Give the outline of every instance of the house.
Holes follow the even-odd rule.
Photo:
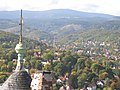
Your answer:
[[[96,90],[97,88],[98,87],[94,84],[91,84],[87,86],[87,90]]]
[[[67,85],[66,86],[62,86],[59,90],[74,90],[70,88],[71,87]]]
[[[56,78],[55,80],[53,73],[49,71],[42,71],[35,73],[31,76],[32,78],[31,86],[31,90],[51,90],[52,89],[52,85],[56,82]]]

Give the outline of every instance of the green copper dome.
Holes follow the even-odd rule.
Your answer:
[[[16,53],[21,54],[25,54],[26,50],[23,44],[22,43],[18,43],[20,44],[17,44],[15,48],[16,52]]]

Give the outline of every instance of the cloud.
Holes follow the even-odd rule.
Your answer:
[[[92,11],[96,12],[99,7],[98,5],[88,4],[83,8],[83,11],[91,12]]]
[[[51,4],[55,4],[55,5],[59,3],[59,0],[52,0],[51,3]]]

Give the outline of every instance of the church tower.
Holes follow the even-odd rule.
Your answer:
[[[26,50],[23,44],[22,40],[22,36],[23,22],[22,11],[21,9],[21,14],[20,25],[19,23],[20,27],[20,35],[19,42],[16,46],[15,48],[16,52],[17,53],[18,53],[17,65],[15,71],[5,82],[2,86],[2,88],[0,90],[32,90],[30,89],[31,77],[30,76],[25,69],[23,65],[23,61],[24,63],[23,58],[23,57],[26,51]]]

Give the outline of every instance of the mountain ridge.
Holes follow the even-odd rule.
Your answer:
[[[50,9],[52,10],[38,11],[31,11],[23,10],[23,16],[26,18],[40,18],[44,17],[45,19],[45,17],[49,18],[53,18],[58,17],[56,18],[68,17],[66,18],[70,17],[74,17],[78,18],[79,16],[79,18],[88,17],[101,17],[108,18],[115,17],[115,16],[107,14],[97,13],[92,13],[79,11],[68,9]],[[16,10],[18,11],[0,11],[0,18],[6,19],[4,18],[9,19],[18,19],[20,14],[20,11]]]
[[[104,35],[100,35],[98,33],[98,37],[94,35],[94,30],[98,31],[95,33],[97,33],[101,32],[100,34],[102,34],[102,32],[106,32],[120,31],[120,18],[115,16],[104,14],[100,14],[83,12],[66,9],[53,9],[55,10],[39,11],[23,11],[24,23],[24,37],[26,37],[38,40],[43,40],[47,43],[51,43],[52,44],[54,40],[54,37],[58,37],[57,38],[56,40],[61,43],[63,42],[60,42],[64,40],[64,44],[71,41],[72,42],[77,40],[75,39],[81,39],[86,33],[86,37],[83,38],[87,40],[88,40],[92,34],[93,33],[93,37],[97,38],[101,38],[103,37],[99,37],[102,36],[104,37],[105,33]],[[0,12],[0,30],[13,33],[15,34],[19,34],[19,21],[20,11],[14,11],[4,12],[7,14],[2,17],[1,10]],[[8,16],[5,19],[4,17]],[[106,34],[109,35],[108,33]],[[111,36],[113,37],[112,34]],[[65,38],[67,39],[62,39]],[[89,33],[90,31],[90,35]],[[18,28],[15,28],[16,27]]]

